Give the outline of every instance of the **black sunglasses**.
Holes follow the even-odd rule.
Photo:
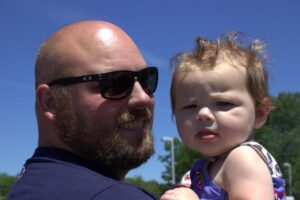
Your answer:
[[[99,86],[100,92],[103,98],[110,99],[120,99],[125,97],[129,95],[133,88],[134,84],[136,80],[139,82],[143,89],[148,95],[152,96],[156,89],[158,81],[158,71],[157,67],[148,67],[139,71],[129,71],[127,70],[115,71],[99,74],[82,76],[76,77],[72,77],[54,80],[48,83],[50,87],[54,85],[62,85],[64,86],[74,84],[89,82],[95,81],[99,82]]]

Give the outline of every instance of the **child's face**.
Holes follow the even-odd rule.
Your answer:
[[[177,128],[184,143],[190,148],[206,156],[216,156],[222,154],[247,140],[252,133],[256,123],[258,123],[256,119],[254,102],[250,95],[246,86],[246,69],[241,67],[233,67],[224,62],[217,65],[214,69],[206,71],[197,70],[189,72],[185,75],[179,75],[176,81],[174,90],[175,94],[175,113]]]

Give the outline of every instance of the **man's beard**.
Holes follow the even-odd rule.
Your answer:
[[[76,113],[76,112],[72,104],[72,97],[64,92],[57,94],[57,110],[56,117],[61,134],[61,139],[69,146],[71,150],[98,167],[106,169],[121,169],[125,171],[138,167],[149,159],[154,153],[152,133],[150,131],[141,138],[137,136],[137,144],[130,144],[127,140],[122,138],[117,131],[105,132],[97,132],[93,131],[93,126],[90,122],[88,116],[83,113]],[[124,113],[119,116],[118,123],[125,123],[137,119],[147,119],[152,120],[152,112],[147,108],[142,109],[132,110]],[[115,130],[117,130],[115,126]]]

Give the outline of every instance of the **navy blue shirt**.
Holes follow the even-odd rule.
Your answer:
[[[64,150],[46,147],[41,147],[36,149],[32,158],[28,159],[25,164],[19,178],[13,186],[7,200],[101,200],[108,200],[112,199],[121,200],[152,200],[157,199],[155,196],[136,186],[118,181],[112,178],[107,172],[101,171],[75,155],[69,152]]]

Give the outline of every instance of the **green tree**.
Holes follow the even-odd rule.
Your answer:
[[[0,176],[0,200],[5,199],[6,199],[6,197],[12,185],[15,181],[16,180],[16,176],[10,176],[5,173],[1,173]]]

